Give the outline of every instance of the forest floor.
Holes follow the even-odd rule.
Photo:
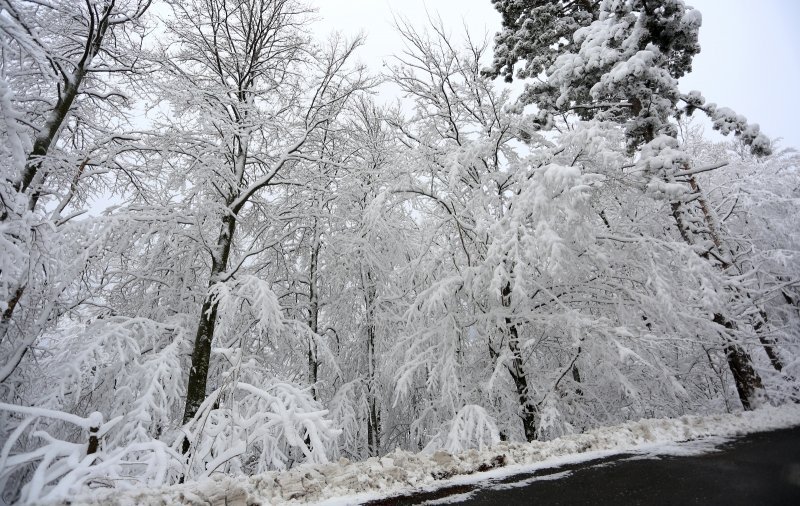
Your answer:
[[[693,455],[706,453],[736,437],[800,426],[800,405],[788,405],[780,407],[768,407],[749,412],[700,416],[689,415],[674,419],[646,419],[610,427],[604,427],[547,441],[537,441],[529,443],[504,442],[488,449],[468,451],[454,455],[444,452],[425,454],[397,450],[383,457],[353,463],[346,459],[324,464],[306,464],[281,472],[275,471],[247,477],[217,476],[205,480],[153,490],[101,491],[71,499],[70,504],[160,505],[169,504],[219,504],[236,505],[322,503],[327,505],[354,504],[397,500],[401,497],[448,489],[446,502],[469,497],[451,497],[462,486],[464,495],[475,489],[475,484],[528,474],[532,478],[540,469],[551,469],[626,455]],[[549,476],[556,479],[563,470]]]

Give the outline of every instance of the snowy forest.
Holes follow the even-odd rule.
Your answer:
[[[700,13],[680,0],[489,0],[502,16],[502,30],[492,38],[450,32],[435,14],[426,26],[414,26],[399,14],[393,23],[406,44],[376,73],[357,57],[365,38],[317,33],[313,1],[287,0],[0,0],[0,503],[55,501],[94,489],[130,489],[183,483],[219,474],[248,475],[314,462],[366,459],[396,450],[457,452],[507,441],[541,441],[640,418],[735,412],[800,401],[800,156],[761,133],[757,124],[678,83],[699,51]],[[378,91],[395,89],[398,100],[380,101]],[[725,136],[713,141],[703,124]]]

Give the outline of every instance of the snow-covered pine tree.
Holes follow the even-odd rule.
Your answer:
[[[495,38],[494,58],[491,70],[492,75],[502,75],[507,82],[511,82],[514,78],[523,79],[537,77],[550,68],[558,56],[567,51],[573,51],[577,45],[572,36],[578,29],[587,26],[598,17],[600,0],[491,0],[495,7],[502,15],[502,30]]]

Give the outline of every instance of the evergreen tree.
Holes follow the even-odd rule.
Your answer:
[[[624,123],[631,150],[663,134],[675,137],[677,133],[673,118],[701,109],[713,119],[715,128],[725,134],[732,132],[740,136],[756,153],[765,154],[770,151],[769,139],[759,134],[759,129],[728,109],[707,103],[697,91],[684,96],[678,89],[678,79],[691,71],[692,58],[700,52],[698,34],[702,21],[699,11],[685,5],[682,0],[635,0],[554,2],[536,1],[520,2],[497,0],[494,4],[503,16],[503,30],[497,35],[494,62],[489,73],[512,80],[515,64],[525,62],[516,77],[534,79],[527,85],[520,102],[538,106],[538,122],[544,127],[552,126],[553,118],[572,113],[583,119],[609,120]]]
[[[682,152],[677,140],[677,118],[700,109],[711,117],[715,128],[724,134],[734,133],[757,154],[769,154],[771,149],[770,141],[742,117],[727,109],[708,104],[699,92],[682,95],[677,80],[691,70],[692,59],[700,50],[698,34],[702,21],[700,13],[679,0],[613,0],[593,4],[586,2],[553,3],[550,7],[537,3],[494,2],[503,17],[503,30],[499,35],[492,72],[510,77],[514,64],[523,59],[527,60],[519,76],[537,79],[527,84],[520,102],[537,106],[537,121],[541,128],[554,128],[556,117],[568,122],[569,117],[615,123],[624,128],[630,154],[637,153],[640,165],[651,178],[649,190],[682,183],[693,198],[667,193],[677,229],[682,239],[724,272],[729,273],[732,263],[729,246],[723,243],[715,215],[692,173],[691,158]],[[763,384],[748,354],[732,336],[737,331],[737,323],[721,309],[713,311],[712,320],[719,326],[729,364],[743,405],[748,409],[754,404]],[[712,244],[707,252],[699,244]],[[524,39],[535,33],[533,41]],[[734,299],[741,295],[728,293]]]

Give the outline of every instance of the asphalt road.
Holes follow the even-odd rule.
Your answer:
[[[562,505],[644,505],[648,506],[671,505],[777,505],[800,506],[800,427],[791,429],[750,435],[721,445],[714,452],[693,456],[669,456],[647,457],[629,454],[555,468],[541,469],[531,474],[522,474],[472,485],[451,486],[437,491],[387,499],[370,503],[391,505],[420,504],[517,505],[542,504],[549,506]]]

